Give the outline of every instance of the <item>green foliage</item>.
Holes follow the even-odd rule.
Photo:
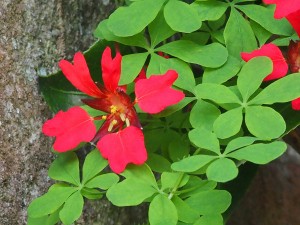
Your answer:
[[[120,85],[126,85],[129,93],[133,92],[134,81],[141,71],[145,70],[147,77],[164,74],[169,70],[174,70],[179,74],[173,88],[182,90],[186,97],[178,103],[155,115],[141,114],[138,107],[139,118],[142,125],[148,157],[146,164],[140,165],[128,165],[119,183],[119,176],[106,169],[108,162],[103,158],[98,150],[94,150],[86,156],[82,165],[74,152],[60,154],[50,166],[49,177],[57,181],[46,194],[33,201],[28,208],[28,225],[54,225],[60,221],[64,224],[71,224],[80,217],[85,199],[100,199],[105,195],[110,202],[117,206],[134,206],[146,202],[150,203],[148,216],[151,225],[224,225],[223,215],[231,204],[231,194],[224,187],[232,192],[234,201],[239,199],[252,178],[255,170],[248,162],[259,164],[266,164],[282,155],[286,148],[286,144],[278,140],[300,124],[299,112],[291,109],[290,102],[300,96],[300,73],[291,74],[274,81],[263,82],[265,78],[274,70],[273,62],[267,57],[256,57],[244,63],[241,58],[241,52],[250,52],[271,41],[281,46],[287,46],[290,40],[298,40],[286,18],[278,20],[274,18],[274,6],[267,7],[253,0],[234,0],[230,1],[212,0],[183,1],[179,0],[132,0],[125,6],[119,8],[97,26],[94,35],[100,39],[84,54],[94,81],[101,84],[101,68],[99,64],[102,52],[109,42],[117,42],[123,56],[122,63]],[[40,91],[53,112],[66,109],[81,104],[81,99],[88,97],[77,91],[60,71],[54,75],[39,78]],[[100,116],[101,112],[85,108],[91,116]],[[102,122],[97,122],[97,127],[101,126]]]

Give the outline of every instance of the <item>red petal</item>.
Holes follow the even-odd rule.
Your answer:
[[[286,16],[287,19],[293,27],[294,29],[297,33],[300,38],[300,10],[299,10]],[[300,9],[300,5],[299,8]],[[300,1],[299,2],[300,4]]]
[[[184,98],[184,93],[181,91],[175,90],[171,88],[178,76],[177,72],[173,70],[169,70],[166,74],[162,75],[153,75],[148,79],[142,79],[136,82],[135,91],[137,102],[141,109],[146,112],[154,114],[159,112],[163,110],[167,107],[171,105],[176,104]]]
[[[292,108],[295,110],[300,110],[300,97],[292,101]]]
[[[106,88],[107,89],[113,92],[114,91],[118,88],[118,83],[120,79],[121,69],[121,63],[122,57],[121,55],[117,50],[115,58],[112,59],[111,54],[111,50],[108,46],[104,51],[102,57],[101,63],[102,67],[102,76],[104,84]]]
[[[91,78],[89,70],[87,66],[87,64],[83,55],[81,52],[77,52],[74,56],[74,65],[69,62],[66,60],[62,60],[59,62],[59,66],[65,76],[76,88],[90,96],[95,97],[101,97],[102,93]]]
[[[124,171],[127,164],[132,163],[138,165],[143,164],[147,159],[147,152],[144,143],[144,137],[142,131],[138,128],[131,126],[118,132],[105,135],[97,144],[97,146],[101,153],[104,158],[108,159],[109,164],[112,170],[116,173],[120,173]]]
[[[66,112],[60,111],[54,116],[54,118],[49,120],[44,123],[42,130],[45,135],[52,136],[57,136],[53,146],[54,149],[59,152],[64,152],[72,149],[82,142],[87,142],[91,140],[94,136],[96,132],[96,128],[93,122],[93,118],[88,115],[86,111],[85,112],[81,107],[76,106],[71,108]]]
[[[147,77],[146,76],[146,72],[144,68],[142,68],[142,69],[138,75],[135,79],[134,81],[135,83],[140,80],[142,79],[146,79]]]
[[[241,53],[241,56],[243,60],[247,62],[251,59],[255,57],[262,56],[266,56],[270,58],[272,60],[273,64],[273,69],[272,73],[267,76],[264,80],[265,81],[276,79],[280,78],[286,75],[288,71],[288,66],[284,58],[280,49],[275,45],[271,43],[262,46],[260,49],[252,51],[251,53]]]
[[[275,18],[278,19],[285,17],[294,12],[300,9],[300,1],[298,0],[264,0],[264,3],[269,4],[276,4],[276,9],[274,15]]]

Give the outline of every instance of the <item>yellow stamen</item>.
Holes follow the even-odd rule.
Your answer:
[[[106,120],[107,118],[108,117],[104,115],[100,118],[103,120]]]
[[[130,122],[128,118],[125,119],[126,125],[128,128],[130,126]]]
[[[114,119],[115,120],[112,120],[108,128],[108,131],[111,132],[114,126],[115,125],[119,122],[118,121]]]
[[[124,121],[126,120],[126,117],[124,113],[121,113],[120,116],[121,120]]]
[[[113,105],[111,106],[110,107],[112,115],[113,114],[115,114],[118,110],[117,106]]]

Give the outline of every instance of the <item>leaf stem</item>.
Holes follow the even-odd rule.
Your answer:
[[[174,195],[174,194],[177,190],[180,184],[181,183],[185,173],[183,172],[181,172],[173,188],[168,197],[168,199],[169,199],[171,200]]]

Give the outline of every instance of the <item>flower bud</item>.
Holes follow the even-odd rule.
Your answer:
[[[300,41],[295,41],[295,42],[291,40],[288,49],[288,55],[287,59],[288,63],[290,66],[290,71],[294,73],[299,72],[300,72]]]

